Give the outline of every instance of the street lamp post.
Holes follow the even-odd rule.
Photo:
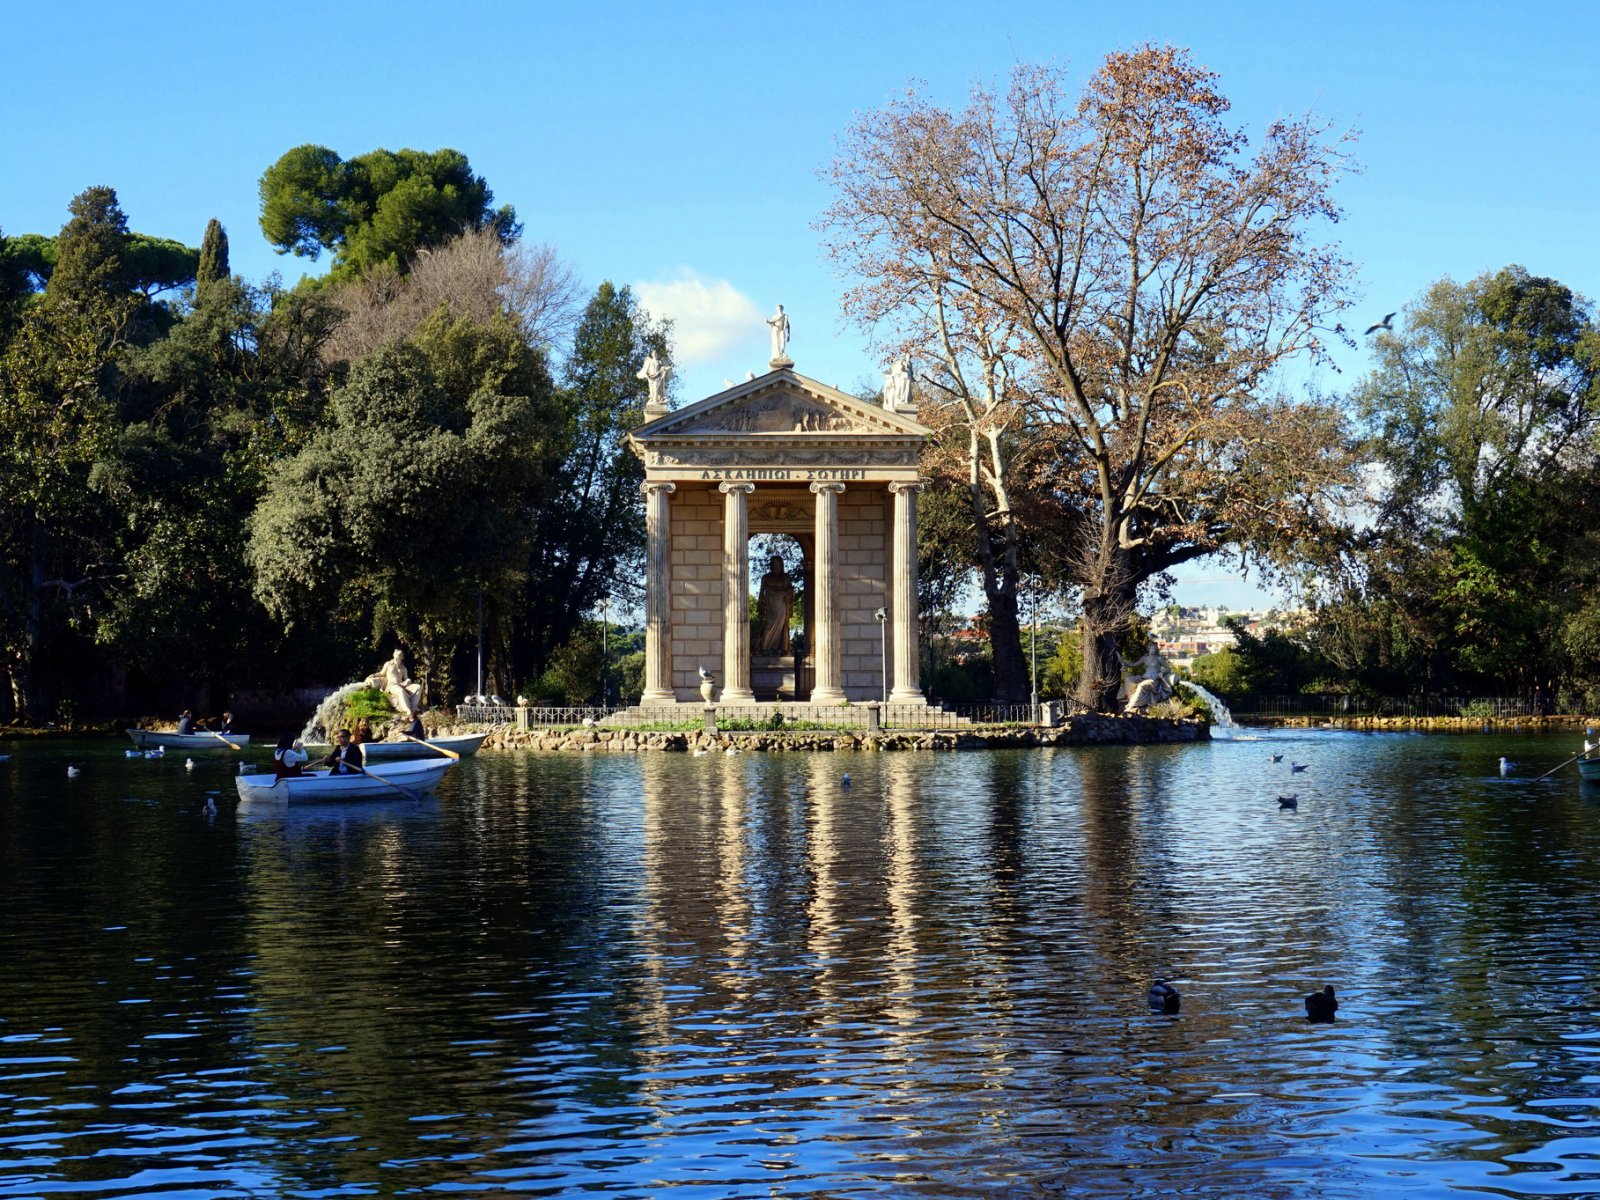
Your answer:
[[[609,708],[609,594],[602,597],[602,708]]]
[[[1034,719],[1038,720],[1037,651],[1038,617],[1038,592],[1036,586],[1032,593],[1031,676],[1031,699]]]
[[[888,698],[887,671],[886,628],[888,613],[886,607],[880,607],[875,611],[874,616],[880,626],[880,650],[882,701],[886,707]]]

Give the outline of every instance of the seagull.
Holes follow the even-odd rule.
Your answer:
[[[1369,336],[1380,330],[1388,331],[1392,331],[1392,319],[1397,313],[1391,312],[1385,316],[1381,322],[1373,324],[1366,329],[1363,336]]]
[[[593,727],[596,723],[595,719],[591,716],[586,716],[581,723],[586,727]]]
[[[730,746],[724,750],[725,755],[733,756],[742,753],[738,747]]]
[[[1281,809],[1297,809],[1298,800],[1297,794],[1285,796],[1281,795],[1277,797],[1277,801]]]
[[[711,682],[714,678],[713,674],[701,664],[698,669],[700,679],[705,682]]]
[[[1147,993],[1147,1004],[1152,1011],[1167,1014],[1177,1014],[1180,1010],[1181,996],[1177,988],[1161,979],[1157,979]]]
[[[499,695],[495,694],[490,696],[489,700],[491,704],[502,707],[505,706],[505,702]]]
[[[1308,769],[1308,764],[1290,763],[1292,773],[1298,773],[1303,772]]]
[[[1499,760],[1499,772],[1501,776],[1507,775],[1511,769],[1517,767],[1516,763],[1508,760],[1503,755]]]
[[[207,813],[213,814],[217,811],[214,799],[208,795],[204,808]]]
[[[144,756],[144,752],[136,749],[134,750],[129,750],[124,752],[127,759],[138,759]]]
[[[1271,755],[1271,761],[1274,763],[1280,763],[1284,756],[1280,753]]]
[[[708,752],[704,747],[697,747],[692,752],[692,756],[697,757],[707,756]]]
[[[522,695],[518,695],[516,702],[519,707],[527,707],[529,702],[526,697]]]
[[[77,778],[81,773],[81,769],[77,766],[69,764],[66,770],[68,778]]]
[[[848,772],[842,776],[842,785],[847,788],[852,785],[852,778]]]
[[[185,769],[192,771],[196,765],[192,758],[186,758],[185,763]]]
[[[1327,985],[1319,992],[1314,992],[1307,995],[1304,1000],[1308,1021],[1315,1023],[1328,1023],[1334,1021],[1338,1005],[1333,986]]]

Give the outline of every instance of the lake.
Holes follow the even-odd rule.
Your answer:
[[[227,753],[128,761],[113,742],[8,741],[0,771],[0,1196],[323,1196],[407,1194],[713,1196],[1600,1196],[1600,931],[1600,803],[1568,767],[1543,784],[1531,780],[1575,751],[1575,736],[1445,736],[1261,730],[1258,737],[1207,745],[963,753],[585,756],[487,752],[453,770],[436,800],[283,809],[238,804]],[[1338,1020],[1308,1024],[1301,997],[1330,983],[1338,990]],[[1144,993],[1158,975],[1182,990],[1178,1016],[1151,1014]]]

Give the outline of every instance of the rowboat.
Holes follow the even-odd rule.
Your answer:
[[[127,729],[126,733],[140,749],[156,749],[161,748],[191,750],[222,750],[242,748],[250,743],[250,735],[230,733],[224,734],[203,732],[187,734],[139,729]]]
[[[1600,782],[1600,746],[1593,751],[1578,756],[1576,761],[1581,780]]]
[[[366,761],[391,761],[424,755],[428,752],[417,742],[407,740],[396,742],[363,742],[360,746]],[[426,746],[449,751],[463,757],[474,754],[490,734],[483,733],[431,738],[426,740]],[[314,757],[319,757],[329,752],[330,748],[324,745],[312,745],[305,748]]]
[[[241,800],[293,803],[402,798],[426,793],[436,788],[455,760],[445,758],[403,760],[387,763],[379,773],[352,773],[333,775],[323,770],[278,779],[273,773],[240,775],[235,781]]]

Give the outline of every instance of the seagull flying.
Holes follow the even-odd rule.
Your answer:
[[[1392,331],[1392,319],[1397,313],[1391,312],[1385,316],[1381,322],[1373,324],[1366,329],[1363,336],[1369,336],[1380,330],[1388,331]]]

